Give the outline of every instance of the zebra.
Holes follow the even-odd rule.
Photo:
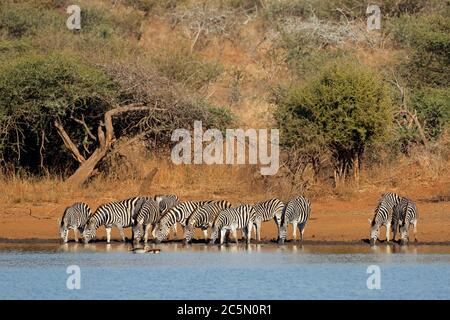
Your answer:
[[[306,198],[302,196],[298,196],[291,199],[286,205],[283,210],[279,230],[279,243],[284,243],[286,236],[288,224],[293,224],[293,240],[296,241],[296,229],[298,228],[300,232],[300,240],[303,241],[303,236],[306,224],[308,220],[311,213],[311,205],[310,201]]]
[[[213,199],[208,201],[189,201],[181,203],[175,206],[170,209],[163,215],[158,223],[155,233],[155,240],[157,243],[167,238],[169,233],[169,228],[173,226],[178,222],[184,229],[187,220],[192,213],[200,206],[213,202]]]
[[[172,194],[168,195],[158,195],[154,196],[154,200],[159,202],[159,209],[162,214],[166,213],[169,209],[176,205],[180,203],[179,199],[176,195]]]
[[[416,236],[417,232],[417,224],[419,213],[417,207],[413,201],[407,198],[402,198],[400,202],[395,206],[394,210],[399,218],[400,231],[401,239],[401,244],[407,244],[409,240],[409,230],[411,224],[414,229],[414,238],[416,242],[417,240]]]
[[[379,230],[382,226],[386,226],[386,239],[388,243],[390,239],[390,231],[392,228],[393,234],[393,240],[395,240],[396,235],[398,227],[399,218],[394,212],[394,207],[401,201],[402,197],[397,194],[392,192],[388,192],[383,194],[375,210],[374,218],[368,220],[371,227],[370,232],[370,241],[371,245],[375,244],[378,238],[379,234]]]
[[[257,241],[261,240],[260,232],[261,224],[262,222],[267,221],[274,219],[278,229],[278,234],[280,225],[282,212],[284,207],[284,203],[275,198],[269,200],[255,204],[254,207],[256,214],[254,222],[254,226],[256,230],[256,235]]]
[[[116,202],[107,203],[100,206],[96,211],[89,219],[83,232],[84,243],[87,243],[96,236],[96,229],[104,224],[106,230],[107,240],[108,244],[110,242],[111,234],[111,230],[113,226],[116,226],[119,230],[123,242],[127,241],[126,240],[123,228],[131,227],[133,218],[136,214],[136,210],[142,206],[142,200],[148,197],[135,197]]]
[[[218,237],[220,237],[220,244],[223,244],[226,231],[231,230],[235,239],[237,245],[238,244],[237,231],[238,229],[242,229],[248,245],[250,243],[251,231],[255,216],[256,216],[256,211],[252,205],[241,205],[234,208],[229,208],[221,211],[218,215],[214,222],[213,227],[213,231],[211,235],[211,244],[214,244]]]
[[[63,214],[62,219],[59,220],[59,227],[60,235],[65,244],[68,242],[68,238],[69,230],[73,228],[75,241],[78,242],[79,240],[79,233],[82,233],[87,222],[92,213],[90,207],[85,203],[76,203],[71,206],[66,208]]]
[[[176,195],[172,194],[168,194],[170,195],[155,195],[154,198],[155,201],[159,202],[159,206],[160,216],[161,217],[169,210],[180,203],[179,199]],[[174,237],[175,236],[176,238],[177,232],[177,227],[176,222],[173,226]],[[152,235],[155,239],[156,224],[153,228]]]
[[[144,236],[144,242],[147,243],[148,239],[148,233],[151,228],[153,230],[160,218],[160,198],[156,197],[152,199],[146,197],[141,200],[139,205],[137,204],[134,215],[132,219],[132,226],[133,240],[138,243]]]
[[[198,207],[187,220],[184,235],[186,243],[188,243],[191,241],[194,234],[195,228],[201,228],[203,231],[205,242],[207,241],[207,234],[208,228],[211,228],[213,224],[215,219],[220,211],[231,207],[231,203],[227,201],[224,200],[220,201],[215,201],[206,205]]]

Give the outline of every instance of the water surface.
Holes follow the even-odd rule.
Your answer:
[[[450,246],[409,246],[405,247],[382,245],[374,247],[363,245],[288,245],[279,246],[275,244],[210,246],[199,244],[185,246],[179,243],[163,244],[154,247],[162,249],[160,254],[137,254],[130,251],[131,245],[118,243],[109,244],[97,243],[89,245],[70,243],[65,245],[51,244],[0,244],[0,299],[234,299],[450,299]],[[67,267],[72,265],[80,266],[81,275],[81,289],[68,290],[66,283],[68,278]],[[372,265],[380,266],[381,289],[369,290],[367,286],[367,268]]]

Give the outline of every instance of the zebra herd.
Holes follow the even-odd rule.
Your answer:
[[[120,201],[103,204],[93,213],[86,203],[76,203],[65,210],[59,225],[60,229],[60,235],[64,242],[68,242],[68,232],[73,228],[75,240],[79,241],[79,232],[86,244],[96,237],[96,230],[103,225],[106,231],[107,243],[111,240],[111,227],[117,227],[120,233],[122,241],[126,241],[124,228],[131,228],[133,241],[147,243],[150,234],[156,243],[168,239],[172,229],[176,238],[178,223],[183,229],[185,243],[191,243],[196,229],[202,229],[205,242],[208,242],[208,230],[210,230],[210,243],[218,242],[223,245],[228,232],[233,235],[234,240],[238,243],[237,231],[241,230],[246,242],[250,243],[253,227],[256,232],[256,240],[261,241],[261,228],[262,222],[274,220],[278,229],[278,242],[283,244],[286,238],[288,224],[293,224],[293,240],[297,241],[297,227],[300,233],[300,240],[302,241],[305,228],[311,213],[311,202],[303,196],[295,196],[285,204],[280,200],[275,198],[252,205],[244,204],[233,207],[231,203],[225,200],[191,201],[181,202],[176,195],[159,195],[152,197],[139,196]],[[369,220],[370,226],[370,243],[374,245],[379,237],[379,230],[383,225],[386,229],[386,241],[390,241],[390,231],[394,232],[392,240],[394,241],[399,230],[401,243],[405,245],[408,241],[409,228],[413,225],[415,241],[417,230],[418,211],[414,201],[390,192],[382,195],[375,210],[374,218]]]
[[[385,226],[386,230],[386,241],[390,242],[390,231],[394,232],[392,240],[395,240],[397,231],[400,231],[400,236],[401,244],[406,244],[409,240],[409,229],[412,225],[414,229],[414,238],[417,242],[416,233],[417,235],[417,223],[419,215],[418,210],[414,202],[408,198],[400,196],[395,193],[389,192],[382,195],[377,207],[376,207],[374,216],[372,220],[368,219],[371,226],[370,233],[370,241],[373,246],[378,238],[379,231],[382,226]]]
[[[224,243],[225,237],[228,232],[232,234],[236,243],[238,243],[237,231],[241,230],[247,243],[250,243],[253,226],[256,231],[256,240],[261,241],[261,223],[267,221],[274,220],[278,229],[278,239],[281,244],[285,241],[288,223],[293,225],[293,236],[296,241],[296,228],[299,228],[302,240],[305,227],[311,212],[311,204],[309,200],[302,196],[293,197],[286,205],[278,199],[274,198],[254,205],[244,204],[233,207],[231,203],[225,200],[192,201],[180,202],[176,195],[159,195],[152,197],[135,197],[120,201],[102,204],[93,214],[86,203],[76,203],[66,209],[60,222],[60,235],[64,242],[68,242],[68,231],[73,228],[75,240],[79,241],[78,231],[80,232],[85,243],[87,243],[96,237],[96,230],[101,226],[105,227],[108,244],[111,240],[111,230],[114,226],[118,228],[122,241],[126,241],[124,228],[132,228],[133,242],[147,242],[150,234],[156,243],[168,239],[172,229],[176,238],[177,224],[182,226],[186,243],[191,242],[196,229],[202,229],[205,242],[208,242],[208,228],[210,231],[210,241],[213,245],[218,239],[220,244]]]

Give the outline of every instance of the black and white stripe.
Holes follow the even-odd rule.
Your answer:
[[[276,224],[278,229],[278,234],[281,221],[282,212],[284,207],[284,203],[278,199],[274,198],[269,200],[255,204],[254,207],[256,213],[254,221],[254,225],[256,230],[256,235],[257,241],[261,241],[261,223],[270,220],[274,220]]]
[[[231,203],[222,199],[221,201],[215,201],[211,203],[203,205],[198,207],[187,220],[184,235],[186,243],[189,243],[192,239],[196,228],[201,228],[203,232],[205,241],[207,241],[207,230],[212,227],[213,223],[220,211],[231,207]]]
[[[235,208],[229,208],[221,211],[214,222],[213,227],[213,231],[211,235],[211,242],[213,245],[219,236],[220,238],[220,244],[223,244],[226,231],[230,230],[232,232],[235,239],[236,243],[238,243],[237,230],[242,230],[246,239],[247,243],[250,243],[251,231],[254,220],[256,213],[255,208],[251,205],[242,205]]]
[[[388,192],[383,194],[375,210],[374,216],[372,220],[368,219],[371,226],[370,233],[370,241],[372,245],[375,244],[379,236],[379,231],[382,226],[386,226],[386,240],[389,241],[390,230],[392,229],[393,233],[393,239],[395,240],[396,233],[398,228],[399,217],[394,214],[394,207],[400,202],[402,198],[397,194],[392,192]]]
[[[156,198],[157,200],[147,197],[141,199],[137,205],[136,204],[135,214],[132,221],[133,239],[136,242],[140,242],[143,236],[145,244],[148,240],[148,234],[150,229],[154,229],[161,216],[160,211],[159,202],[160,198]]]
[[[96,233],[96,229],[103,225],[105,226],[108,244],[110,242],[111,234],[111,227],[116,226],[119,230],[122,240],[125,241],[125,235],[123,229],[132,226],[132,217],[136,215],[136,209],[140,208],[141,202],[143,197],[134,197],[128,199],[116,202],[113,202],[101,205],[90,218],[83,233],[83,238],[86,243],[95,237]]]
[[[79,237],[78,232],[82,233],[87,222],[92,213],[90,207],[85,203],[76,203],[71,206],[66,208],[62,217],[59,224],[60,226],[60,235],[64,242],[64,243],[68,242],[68,238],[69,230],[73,229],[74,233],[74,238],[77,243],[79,241]]]
[[[160,218],[172,208],[181,203],[177,196],[173,194],[168,194],[170,195],[158,195],[154,196],[154,200],[158,202],[159,202]],[[173,230],[174,236],[175,238],[177,234],[177,225],[176,222],[173,226]],[[156,227],[154,227],[152,233],[153,238],[155,238]]]
[[[173,207],[179,204],[180,203],[179,199],[176,195],[172,194],[168,195],[156,195],[154,198],[155,201],[159,202],[159,209],[162,216],[164,214]]]
[[[184,228],[187,220],[192,213],[200,206],[213,202],[212,200],[208,201],[189,201],[181,203],[175,206],[170,209],[163,215],[158,223],[155,234],[155,239],[157,243],[163,240],[167,239],[169,233],[169,229],[174,226],[178,223]]]
[[[402,244],[407,244],[409,240],[409,229],[412,224],[414,232],[414,238],[416,242],[417,240],[416,236],[417,232],[417,222],[419,217],[419,213],[416,204],[410,199],[406,198],[402,198],[399,203],[395,206],[394,211],[399,218],[401,241]]]
[[[293,224],[293,240],[296,241],[296,231],[298,227],[300,234],[300,239],[303,240],[303,236],[306,224],[308,220],[311,213],[311,205],[310,201],[306,198],[302,196],[297,196],[290,200],[284,208],[282,214],[280,226],[279,231],[279,242],[283,244],[286,238],[288,224]]]

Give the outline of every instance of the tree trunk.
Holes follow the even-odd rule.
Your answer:
[[[66,133],[62,125],[55,121],[55,126],[60,134],[66,146],[72,153],[77,160],[81,163],[79,168],[65,182],[72,187],[78,187],[84,184],[92,175],[97,165],[107,154],[115,140],[114,134],[114,130],[112,122],[112,117],[126,112],[138,111],[153,110],[154,108],[133,104],[122,107],[117,107],[106,112],[104,116],[104,122],[99,124],[98,131],[98,138],[99,146],[91,155],[87,160],[81,157],[77,147]],[[103,127],[105,127],[105,131],[103,131]]]

